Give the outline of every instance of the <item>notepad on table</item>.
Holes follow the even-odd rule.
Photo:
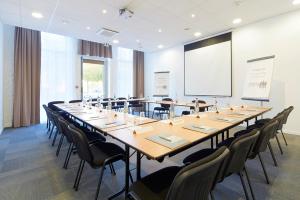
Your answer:
[[[231,118],[223,117],[215,117],[214,119],[218,121],[221,121],[230,123],[234,123],[238,121],[239,120]]]
[[[213,127],[206,126],[194,124],[189,124],[183,127],[183,128],[199,132],[206,133],[211,133],[216,131],[219,130]]]
[[[188,143],[188,141],[180,137],[175,135],[165,134],[160,134],[156,135],[153,135],[146,138],[147,139],[151,141],[161,145],[167,147],[171,149],[177,148],[184,145],[184,144]]]

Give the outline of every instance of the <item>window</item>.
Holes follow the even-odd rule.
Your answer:
[[[117,97],[123,97],[132,96],[133,92],[133,50],[131,49],[123,48],[119,47],[117,51],[117,82],[116,80],[117,88]]]
[[[41,105],[46,104],[51,101],[58,101],[56,100],[68,101],[72,99],[76,99],[76,75],[77,44],[77,40],[67,37],[59,35],[42,32],[41,35],[41,44],[42,48],[41,53],[41,80],[40,97]],[[46,120],[45,111],[41,108],[41,120],[42,122]]]

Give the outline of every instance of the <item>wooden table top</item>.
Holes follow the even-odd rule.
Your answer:
[[[113,130],[118,130],[116,129],[131,127],[135,125],[139,125],[148,123],[155,122],[156,120],[148,118],[136,116],[137,115],[126,114],[122,112],[118,112],[110,110],[102,109],[97,108],[92,106],[91,108],[86,107],[82,107],[81,104],[75,103],[69,104],[54,104],[59,108],[67,112],[74,117],[79,120],[84,122],[89,125],[102,132],[107,132]]]
[[[145,100],[142,102],[148,103],[163,104],[171,105],[172,103],[176,106],[191,107],[195,107],[196,103],[189,102],[179,101],[161,101],[149,100]],[[205,108],[213,106],[214,105],[208,104],[199,103],[199,108]]]
[[[173,125],[170,125],[169,120],[160,121],[152,123],[139,126],[135,129],[137,130],[135,134],[133,128],[127,128],[115,130],[108,131],[107,134],[124,143],[128,145],[132,148],[141,152],[147,156],[152,159],[158,159],[164,156],[169,155],[187,147],[192,146],[213,136],[218,133],[222,132],[238,125],[245,121],[254,118],[272,109],[270,108],[248,107],[246,108],[236,108],[233,110],[228,109],[220,110],[218,115],[216,112],[207,112],[199,114],[200,118],[195,115],[188,115],[176,118],[173,122]],[[156,143],[147,139],[148,136],[159,135],[157,134],[164,135],[174,135],[179,137],[188,141],[188,143],[183,146],[173,149],[164,146]],[[210,127],[218,129],[208,134],[191,130],[185,128],[183,127],[191,123]],[[237,120],[231,123],[215,119],[220,117],[224,117]],[[143,130],[139,133],[138,129]]]

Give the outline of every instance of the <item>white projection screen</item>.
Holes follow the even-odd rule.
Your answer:
[[[231,32],[229,35],[228,33],[223,35],[211,38],[194,43],[185,45],[185,71],[184,75],[185,93],[186,96],[232,96],[232,69],[231,46]]]

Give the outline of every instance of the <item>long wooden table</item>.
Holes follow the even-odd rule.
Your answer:
[[[196,105],[196,103],[180,101],[161,101],[149,100],[148,100],[141,101],[147,105],[147,109],[148,117],[150,116],[150,104],[164,104],[169,105],[174,104],[174,106],[187,107],[195,107]],[[199,108],[206,108],[204,109],[208,110],[208,108],[214,106],[210,104],[207,104],[199,103]]]
[[[219,134],[222,134],[222,140],[224,140],[224,133],[227,132],[227,137],[229,137],[229,129],[230,129],[241,124],[257,117],[271,110],[271,108],[253,107],[246,106],[244,107],[235,107],[232,109],[222,109],[217,112],[211,111],[205,112],[198,115],[188,115],[169,120],[157,121],[149,118],[145,118],[136,125],[133,121],[139,118],[139,117],[129,115],[118,112],[103,110],[101,113],[98,108],[83,108],[77,105],[72,105],[56,104],[57,107],[69,113],[70,115],[97,130],[112,137],[125,145],[126,158],[125,163],[125,193],[128,194],[129,184],[129,158],[130,148],[135,150],[137,152],[136,167],[137,179],[141,179],[141,158],[142,154],[153,160],[160,160],[167,156],[172,156],[204,141],[211,139],[211,143],[213,148],[213,138],[216,137],[216,144],[218,143],[218,139]],[[149,140],[149,137],[157,135],[165,135],[172,135],[184,139],[186,143],[175,148],[170,148]],[[185,128],[190,124],[195,124],[214,128],[214,131],[208,133],[190,130]],[[118,125],[113,127],[106,127],[102,125],[111,120],[123,122]],[[225,119],[230,121],[224,121]],[[98,119],[93,119],[94,117]]]

